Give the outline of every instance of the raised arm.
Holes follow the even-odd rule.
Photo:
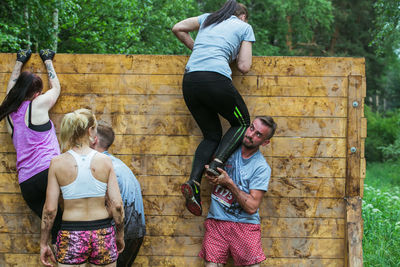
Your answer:
[[[189,32],[195,31],[199,29],[200,25],[198,21],[198,17],[193,17],[185,19],[179,22],[173,26],[172,31],[181,42],[191,50],[192,50],[194,45],[194,41],[190,35]]]
[[[48,49],[44,50],[40,50],[40,56],[42,59],[46,67],[48,74],[50,89],[46,91],[46,93],[38,97],[38,101],[40,102],[40,106],[41,106],[49,110],[53,107],[57,100],[60,94],[61,89],[59,80],[56,73],[54,69],[53,63],[52,61],[55,55],[55,52]]]
[[[24,63],[26,63],[29,59],[32,53],[30,49],[26,49],[28,50],[22,50],[18,51],[17,55],[17,59],[8,84],[6,93],[8,94],[9,92],[15,84],[21,72],[22,67]]]
[[[50,164],[48,176],[48,181],[46,195],[46,199],[43,210],[42,216],[41,227],[40,250],[40,258],[42,263],[46,266],[53,266],[49,260],[55,262],[54,256],[48,244],[49,239],[51,230],[57,213],[58,203],[60,193],[60,189],[55,173],[55,159],[53,159]]]
[[[108,209],[110,210],[116,226],[116,239],[117,243],[118,253],[121,253],[124,249],[125,244],[124,243],[124,213],[123,204],[116,176],[113,167],[111,160],[110,159],[106,161],[110,168],[107,190],[107,201]]]
[[[244,74],[250,71],[252,63],[252,42],[246,41],[242,41],[241,45],[237,59],[237,64],[238,70]]]

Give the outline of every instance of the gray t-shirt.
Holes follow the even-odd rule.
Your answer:
[[[219,73],[231,79],[232,72],[230,68],[229,63],[236,59],[239,52],[242,41],[247,41],[254,42],[255,38],[253,30],[249,24],[244,22],[234,15],[217,25],[213,24],[205,28],[201,27],[209,14],[207,13],[198,17],[200,28],[195,41],[192,53],[185,68],[186,72],[201,71],[210,71]]]
[[[144,236],[146,231],[145,226],[145,220],[143,204],[140,185],[138,181],[128,166],[119,159],[115,157],[106,151],[103,153],[107,155],[111,158],[118,182],[119,187],[122,199],[124,206],[125,217],[124,222],[124,239],[134,239],[139,238]]]
[[[267,191],[271,173],[271,169],[262,154],[258,151],[248,159],[243,159],[240,146],[228,160],[225,165],[225,170],[238,187],[241,190],[249,194],[251,190],[256,190]],[[249,214],[243,210],[239,204],[233,197],[229,190],[220,186],[215,186],[212,191],[210,208],[207,218],[211,218],[219,220],[244,223],[260,224],[260,219],[258,210],[253,214]]]

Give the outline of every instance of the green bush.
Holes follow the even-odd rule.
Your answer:
[[[370,162],[375,161],[383,161],[388,158],[392,157],[396,157],[397,149],[400,148],[400,110],[393,111],[382,114],[378,112],[374,112],[366,105],[365,111],[365,115],[368,121],[367,132],[367,137],[365,141],[365,155],[366,159]]]
[[[391,267],[399,266],[400,252],[400,187],[393,187],[389,189],[379,189],[365,184],[364,191],[363,209],[364,229],[363,247],[364,253],[364,263],[366,267],[372,266]]]

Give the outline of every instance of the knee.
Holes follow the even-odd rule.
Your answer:
[[[205,134],[204,135],[204,139],[211,142],[219,144],[220,141],[222,137],[222,133],[220,132],[209,132]]]

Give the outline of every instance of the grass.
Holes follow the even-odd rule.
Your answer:
[[[383,267],[400,266],[400,160],[397,162],[375,163],[368,163],[364,191],[363,208],[364,230],[363,246],[364,256],[364,266]]]

